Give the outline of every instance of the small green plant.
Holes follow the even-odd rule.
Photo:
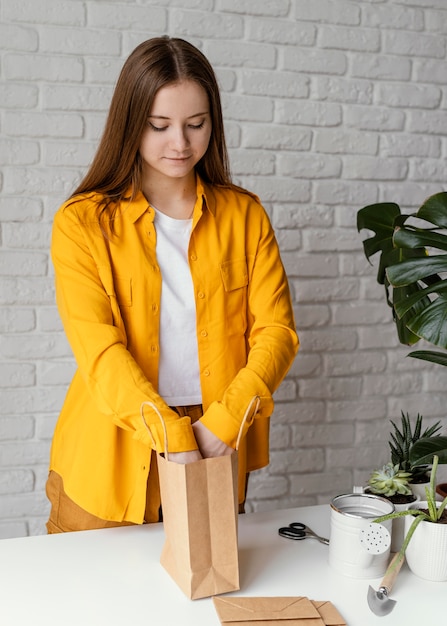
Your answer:
[[[422,438],[427,438],[435,436],[441,428],[439,421],[432,426],[427,428],[422,433],[422,425],[423,417],[419,413],[416,418],[414,429],[412,429],[409,413],[405,414],[401,411],[401,425],[400,429],[392,420],[390,420],[395,432],[390,433],[391,440],[389,443],[391,454],[391,461],[393,465],[398,465],[400,469],[411,474],[410,482],[417,482],[422,479],[426,474],[428,469],[428,465],[413,465],[410,459],[410,451],[415,442]]]
[[[411,495],[412,493],[411,489],[408,484],[412,473],[401,470],[398,464],[394,465],[390,462],[383,466],[381,469],[373,471],[369,479],[368,484],[370,492],[378,495],[382,495],[386,497],[391,497],[398,494],[401,495]]]
[[[435,523],[439,523],[447,506],[447,496],[437,507],[436,494],[436,476],[439,459],[438,455],[434,455],[430,483],[425,489],[426,493],[427,509],[408,509],[404,511],[394,512],[378,518],[373,521],[377,523],[391,519],[395,519],[399,517],[410,515],[415,517],[406,535],[393,566],[390,570],[391,571],[403,560],[408,545],[411,540],[418,525],[423,521]]]

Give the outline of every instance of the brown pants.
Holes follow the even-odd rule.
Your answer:
[[[85,530],[89,530],[134,525],[132,522],[121,522],[104,520],[89,513],[80,507],[65,494],[62,476],[51,470],[46,485],[46,492],[51,504],[50,516],[46,525],[48,534]],[[189,415],[193,424],[203,415],[202,405],[180,407],[171,407],[182,416]],[[154,488],[154,483],[158,483],[158,471],[155,457],[156,453],[152,450],[151,469],[148,479],[147,494]],[[154,517],[146,505],[145,522],[154,521]],[[239,505],[239,513],[245,513],[245,501]],[[158,522],[162,519],[161,510]],[[248,475],[247,473],[246,488],[248,483]]]

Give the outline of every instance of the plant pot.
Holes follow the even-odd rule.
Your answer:
[[[407,547],[405,556],[410,570],[416,575],[426,580],[439,582],[447,580],[447,524],[421,521],[416,529]],[[414,516],[405,516],[405,534],[407,533],[411,525],[414,520]],[[422,509],[427,508],[427,501],[419,501],[408,508],[412,508]]]
[[[426,500],[426,495],[425,488],[430,486],[430,479],[428,478],[426,482],[412,483],[408,484],[413,493],[418,499],[422,501]]]
[[[447,483],[441,483],[436,486],[436,491],[441,497],[443,500],[446,496],[447,498]]]

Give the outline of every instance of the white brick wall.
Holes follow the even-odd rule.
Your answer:
[[[444,188],[447,147],[447,5],[445,0],[143,0],[0,0],[0,395],[0,538],[43,533],[48,509],[44,489],[52,430],[75,366],[54,305],[52,269],[48,255],[52,216],[90,162],[100,135],[116,77],[125,58],[142,39],[165,33],[186,37],[203,49],[216,68],[222,89],[228,138],[235,180],[258,193],[272,216],[292,286],[302,349],[288,377],[276,395],[277,407],[272,425],[271,466],[252,476],[249,494],[250,510],[320,503],[364,480],[372,467],[386,460],[389,418],[398,419],[401,411],[423,412],[428,423],[441,418],[447,427],[445,371],[404,357],[408,351],[398,345],[382,291],[375,281],[376,269],[364,260],[355,224],[357,210],[363,205],[386,199],[397,201],[406,209],[414,208],[428,195]]]

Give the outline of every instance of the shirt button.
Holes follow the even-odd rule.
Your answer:
[[[199,298],[201,299],[205,298],[205,294],[203,292],[199,292],[198,295]]]
[[[190,259],[193,261],[197,260],[197,256],[195,254],[191,254]]]
[[[201,332],[201,336],[203,337],[207,337],[208,334],[206,330],[202,330]]]
[[[152,353],[158,352],[157,351],[157,346],[155,345],[151,345],[151,347],[150,348]]]
[[[204,370],[203,374],[208,377],[210,375],[210,371],[207,369],[205,370]]]

